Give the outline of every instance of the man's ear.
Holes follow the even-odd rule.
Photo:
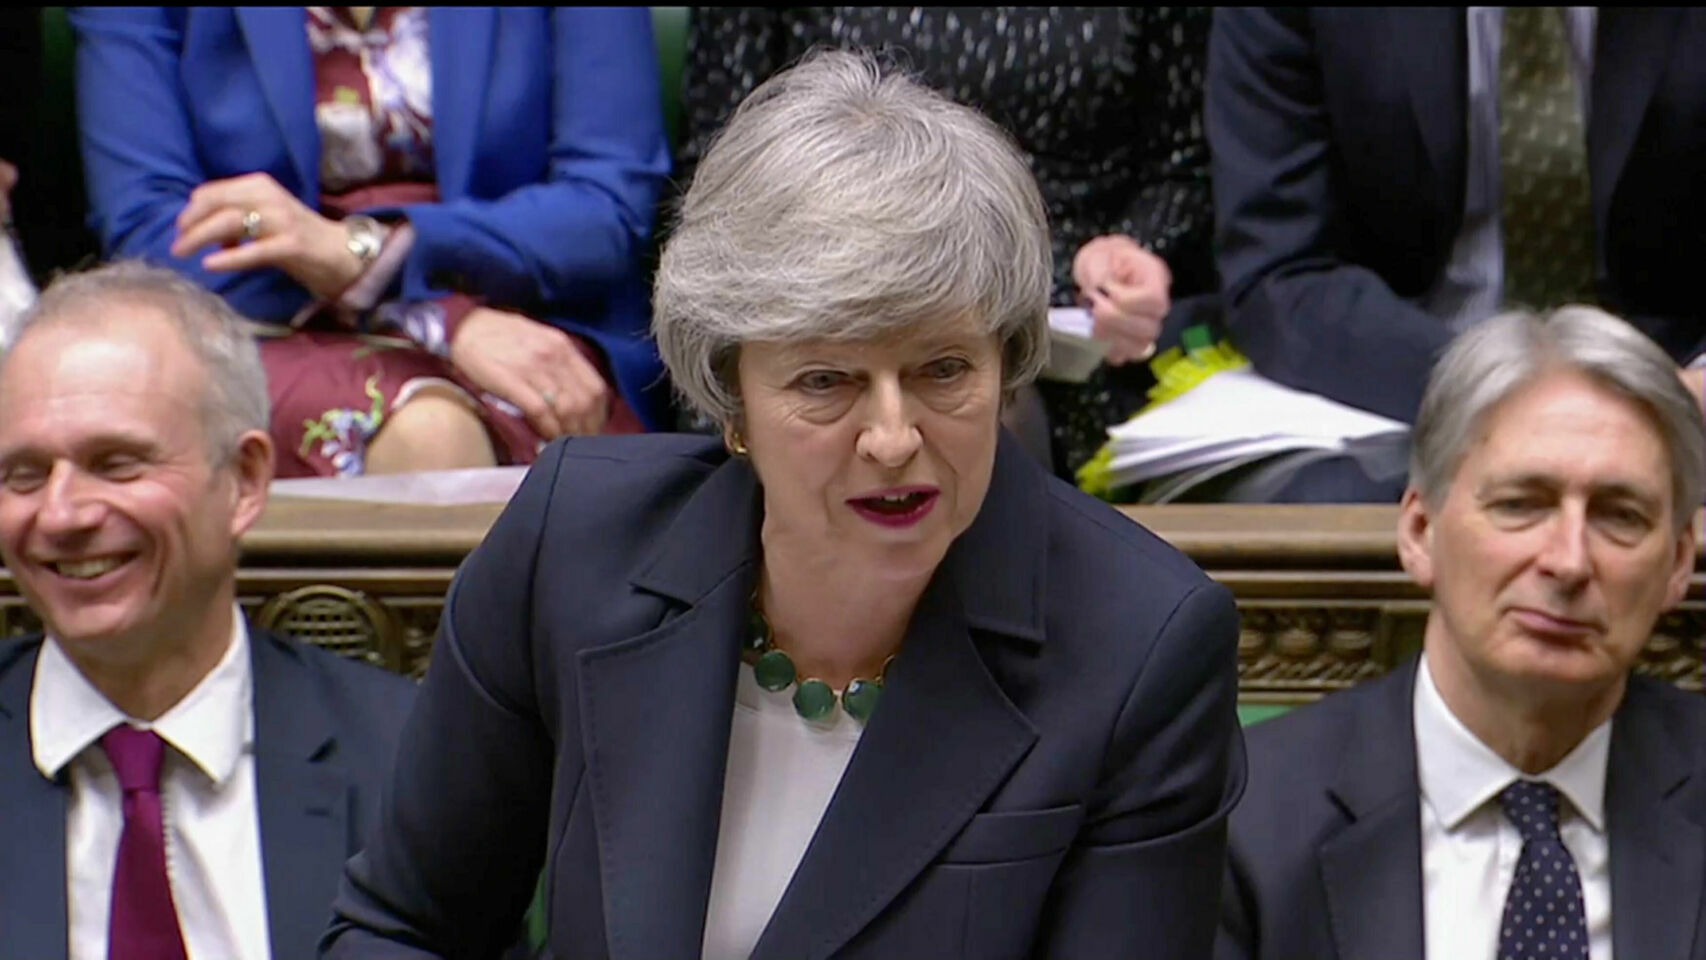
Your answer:
[[[1434,581],[1432,550],[1433,530],[1430,514],[1425,500],[1415,486],[1407,488],[1401,501],[1397,529],[1397,550],[1401,564],[1412,580],[1425,589],[1431,589]]]
[[[240,437],[231,464],[235,476],[234,503],[231,532],[233,539],[241,537],[257,522],[267,504],[269,489],[274,473],[274,444],[265,431],[249,430]]]

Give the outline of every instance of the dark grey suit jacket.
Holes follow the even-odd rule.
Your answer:
[[[342,866],[374,823],[382,783],[416,687],[406,678],[262,631],[250,630],[254,696],[256,789],[272,957],[280,960],[310,958],[328,919]],[[7,836],[0,848],[0,960],[63,960],[68,952],[66,885],[66,806],[70,791],[67,776],[48,782],[33,765],[29,732],[29,700],[41,636],[0,642],[0,822]]]
[[[1463,218],[1468,150],[1467,20],[1464,7],[1227,7],[1217,8],[1209,48],[1204,124],[1212,152],[1217,261],[1226,294],[1226,324],[1232,340],[1269,379],[1402,420],[1413,421],[1432,364],[1451,337],[1451,328],[1416,305],[1445,270]],[[1706,253],[1706,96],[1706,8],[1600,7],[1598,12],[1587,145],[1598,259],[1597,294],[1608,310],[1628,318],[1681,362],[1706,349],[1706,320],[1698,295],[1699,266]]]
[[[1395,672],[1248,730],[1249,784],[1232,821],[1228,874],[1215,960],[1422,960],[1424,953],[1419,792],[1412,715],[1415,660]],[[1620,959],[1706,960],[1706,928],[1699,922],[1706,885],[1706,792],[1706,699],[1651,679],[1633,677],[1613,724],[1606,793],[1614,951]]]
[[[1005,436],[983,508],[932,578],[889,676],[887,689],[803,858],[752,955],[759,960],[847,958],[1201,958],[1211,949],[1224,853],[1224,818],[1241,790],[1243,759],[1235,714],[1237,618],[1231,596],[1174,549],[1113,510],[1047,475]],[[551,955],[575,959],[666,960],[699,957],[717,838],[739,653],[759,561],[760,487],[748,461],[730,459],[717,438],[656,435],[580,439],[549,447],[453,585],[421,699],[406,731],[381,827],[348,869],[326,955],[345,958],[489,957],[499,950],[545,867]]]

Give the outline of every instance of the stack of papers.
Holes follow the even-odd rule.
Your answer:
[[[1345,451],[1350,443],[1408,432],[1405,424],[1315,395],[1281,386],[1246,368],[1217,371],[1184,393],[1109,429],[1110,479],[1119,486],[1187,472],[1195,479],[1275,454],[1311,450],[1328,454]]]

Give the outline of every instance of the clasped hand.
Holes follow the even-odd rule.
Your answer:
[[[344,227],[305,205],[264,172],[207,182],[194,190],[176,222],[178,235],[170,250],[175,257],[187,257],[210,247],[218,248],[201,259],[203,268],[213,273],[278,268],[323,301],[337,298],[362,275],[363,263],[348,248]],[[563,331],[518,313],[483,307],[471,311],[460,323],[450,345],[450,362],[481,388],[519,408],[542,437],[596,434],[609,417],[610,394],[602,377]]]
[[[344,227],[303,204],[268,174],[258,173],[207,182],[196,188],[176,220],[178,234],[169,252],[183,259],[211,246],[219,248],[202,258],[201,265],[210,272],[233,272],[269,268],[281,269],[319,299],[330,300],[339,296],[363,273],[364,263],[349,248]]]
[[[1164,260],[1126,235],[1112,234],[1094,238],[1081,247],[1073,259],[1073,279],[1094,321],[1094,337],[1110,342],[1106,363],[1116,366],[1146,359],[1152,355],[1170,305],[1171,273]]]

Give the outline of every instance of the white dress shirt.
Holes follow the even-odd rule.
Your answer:
[[[1472,734],[1449,709],[1433,683],[1424,654],[1419,667],[1413,703],[1421,809],[1425,960],[1492,960],[1496,954],[1500,921],[1522,848],[1522,838],[1505,816],[1496,798],[1506,786],[1525,776]],[[1556,766],[1534,778],[1552,784],[1560,791],[1560,834],[1576,865],[1582,882],[1590,960],[1612,960],[1609,846],[1604,817],[1604,797],[1612,722],[1601,723]]]
[[[1497,312],[1503,295],[1504,250],[1501,226],[1502,192],[1499,141],[1499,69],[1504,7],[1468,7],[1467,14],[1468,86],[1464,216],[1443,276],[1423,301],[1424,308],[1460,330]],[[1597,7],[1567,7],[1566,12],[1567,31],[1572,51],[1572,65],[1581,103],[1582,129],[1586,131],[1591,105],[1591,82],[1597,14]]]
[[[218,665],[181,700],[153,723],[130,720],[87,681],[51,637],[41,647],[30,698],[30,727],[34,762],[41,775],[53,779],[69,764],[70,780],[66,827],[69,960],[104,960],[108,955],[108,926],[117,852],[123,828],[122,792],[99,739],[119,722],[154,731],[169,745],[162,768],[161,787],[168,878],[190,960],[270,960],[270,948],[255,787],[252,679],[247,630],[241,614],[236,612],[230,645]]]
[[[757,685],[752,668],[743,664],[739,671],[718,838],[702,948],[703,960],[745,960],[751,953],[786,890],[851,759],[864,727],[837,707],[828,723],[809,723],[795,714],[790,691],[768,692]]]

